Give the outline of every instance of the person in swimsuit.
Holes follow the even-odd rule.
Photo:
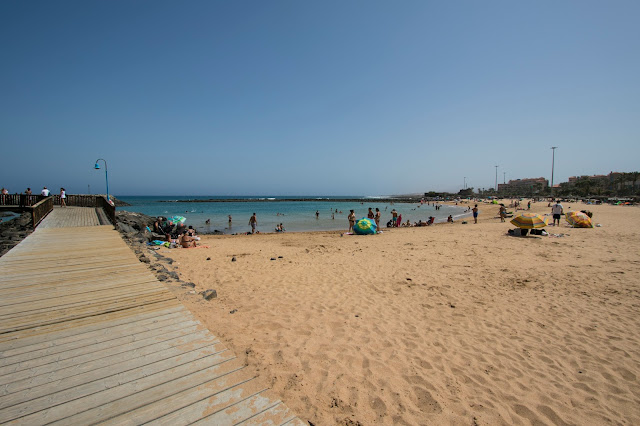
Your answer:
[[[374,218],[378,231],[380,228],[380,222],[381,214],[379,208],[376,208],[376,212]]]
[[[66,192],[64,188],[60,188],[60,203],[61,207],[66,207]]]
[[[473,213],[474,223],[477,224],[478,210],[478,206],[476,203],[475,206],[472,210]]]
[[[348,232],[352,232],[353,231],[353,227],[355,224],[355,215],[354,210],[350,210],[350,212],[348,216],[349,226]]]
[[[257,221],[256,212],[255,214],[254,212],[249,221],[249,225],[251,226],[251,234],[254,234],[256,230],[257,225]]]

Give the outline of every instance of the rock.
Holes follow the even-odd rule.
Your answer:
[[[278,256],[278,259],[282,259],[284,257],[282,256]]]
[[[187,287],[194,288],[195,286],[195,284],[191,282],[185,282],[187,283],[182,283],[181,286],[183,287]]]
[[[163,274],[159,274],[157,277],[158,280],[162,282],[165,281],[167,281],[168,277],[167,276]]]
[[[177,280],[179,280],[179,275],[175,272],[171,271],[173,272],[169,272],[169,276],[174,279]]]
[[[210,289],[203,292],[202,293],[203,298],[208,301],[214,298],[217,298],[217,291],[212,289]]]
[[[234,310],[230,311],[230,314],[233,314],[237,312],[237,309],[232,309]]]
[[[234,262],[238,261],[237,260],[235,256],[233,257],[232,257],[231,261]]]
[[[273,257],[269,260],[274,261],[277,259]]]
[[[209,257],[206,258],[207,262],[208,261],[212,259]]]
[[[148,258],[144,255],[140,255],[139,258],[140,262],[146,263],[148,264],[150,263],[150,259]]]

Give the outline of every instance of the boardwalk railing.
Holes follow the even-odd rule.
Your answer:
[[[34,227],[52,210],[54,205],[60,205],[60,195],[51,195],[47,197],[40,195],[14,194],[0,194],[0,206],[3,210],[20,211],[18,212],[28,211],[32,212],[33,223]],[[95,195],[67,194],[65,201],[67,206],[86,207],[102,208],[112,225],[116,226],[116,221],[115,206],[110,203],[104,195]]]
[[[52,211],[54,206],[53,197],[49,196],[50,197],[45,197],[30,208],[32,216],[32,222],[34,229],[46,215]]]
[[[114,227],[116,227],[116,209],[115,205],[111,202],[104,196],[96,196],[96,207],[101,207],[104,211]]]

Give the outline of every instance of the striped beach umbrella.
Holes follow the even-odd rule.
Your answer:
[[[570,225],[575,228],[594,228],[590,217],[586,214],[580,211],[573,211],[565,215],[565,218]]]
[[[354,232],[359,235],[376,234],[377,227],[374,221],[370,219],[366,218],[361,218],[363,219],[358,220],[353,227]]]
[[[543,228],[548,225],[548,217],[539,214],[533,213],[522,213],[512,219],[511,223],[517,227],[522,229],[526,229]]]

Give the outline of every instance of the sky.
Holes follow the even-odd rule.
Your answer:
[[[534,177],[551,179],[552,145],[555,149],[554,184],[573,176],[640,170],[640,1],[588,1],[343,1],[85,1],[4,1],[0,2],[0,184],[12,193],[32,189],[65,187],[68,193],[105,193],[105,168],[93,169],[98,157],[107,161],[110,194],[121,195],[384,195],[459,190],[464,186],[487,189],[504,180]]]

